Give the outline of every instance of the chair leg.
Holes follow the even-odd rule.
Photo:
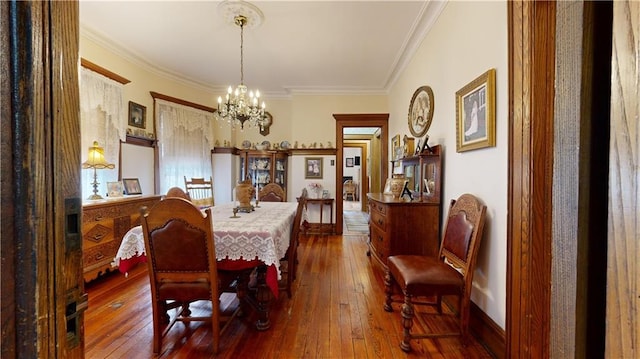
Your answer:
[[[153,325],[153,353],[157,355],[160,353],[162,337],[161,321],[165,319],[165,316],[168,317],[168,315],[165,310],[166,306],[166,301],[155,301],[152,305]]]
[[[385,311],[390,312],[394,311],[391,305],[393,291],[394,279],[389,270],[386,270],[384,283],[385,285],[385,299],[383,307]]]
[[[468,323],[469,325],[470,307],[470,300],[465,298],[461,297],[459,301],[459,306],[460,310],[459,315],[459,323],[461,336],[461,340],[462,344],[466,347],[469,342]]]
[[[401,349],[405,352],[409,352],[412,350],[410,344],[411,335],[410,333],[413,323],[413,318],[415,314],[410,294],[405,293],[405,297],[404,302],[402,309],[401,315],[402,319],[401,321],[403,329],[403,338],[400,345]]]

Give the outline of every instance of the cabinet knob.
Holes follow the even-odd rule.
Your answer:
[[[95,217],[95,221],[99,221],[103,220],[103,216],[101,215],[99,215]]]
[[[104,258],[104,254],[103,254],[99,252],[93,257],[97,260],[102,260],[100,259]]]

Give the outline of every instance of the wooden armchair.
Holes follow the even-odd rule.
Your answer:
[[[258,198],[260,202],[286,202],[286,197],[284,189],[277,183],[269,183],[260,190],[258,194]]]
[[[452,200],[448,214],[444,236],[438,257],[433,257],[414,255],[397,255],[388,257],[388,267],[385,278],[385,287],[386,297],[383,309],[390,312],[393,310],[391,305],[394,286],[398,283],[404,295],[401,321],[403,329],[403,338],[399,347],[406,352],[411,351],[410,340],[462,335],[463,344],[467,343],[471,289],[477,254],[484,227],[486,208],[477,198],[469,194],[464,194],[457,200]],[[439,314],[442,314],[442,295],[454,295],[458,297],[459,332],[443,333],[411,334],[414,315],[414,304],[424,304],[436,306]],[[414,297],[435,297],[436,302],[417,302]]]
[[[227,327],[220,324],[226,321],[227,325],[236,314],[237,310],[225,318],[220,312],[219,295],[220,293],[211,214],[211,208],[206,209],[205,214],[186,199],[169,197],[159,202],[149,211],[145,206],[141,210],[141,219],[146,253],[148,261],[153,319],[153,352],[158,355],[162,348],[162,339],[177,321],[211,321],[213,332],[213,351],[218,352],[220,333]],[[197,300],[207,300],[211,302],[212,308],[211,315],[203,317],[191,317],[188,304]],[[175,306],[178,310],[166,326],[167,309]]]
[[[190,198],[192,203],[198,207],[202,208],[214,206],[215,202],[214,203],[213,186],[212,177],[209,178],[209,180],[205,180],[205,178],[197,178],[195,177],[188,180],[186,176],[184,176],[185,185],[185,189],[188,194]]]

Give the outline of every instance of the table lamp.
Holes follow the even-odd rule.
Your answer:
[[[112,169],[116,166],[107,162],[104,157],[104,149],[98,145],[98,141],[94,141],[93,146],[89,147],[89,151],[88,160],[81,164],[83,169],[87,169],[91,168],[94,169],[93,193],[88,199],[91,200],[98,200],[103,198],[98,193],[98,189],[97,174],[96,169]]]

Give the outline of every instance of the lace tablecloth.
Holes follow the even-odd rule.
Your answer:
[[[212,207],[214,236],[217,260],[252,260],[257,259],[268,266],[274,266],[279,280],[280,278],[279,260],[284,257],[289,245],[291,227],[295,214],[297,203],[291,202],[261,202],[258,209],[250,213],[238,213],[239,218],[230,218],[233,214],[232,210],[235,204],[229,203]],[[114,265],[117,265],[122,273],[126,273],[135,263],[146,262],[144,239],[141,226],[136,226],[129,230],[124,237],[114,260]]]

